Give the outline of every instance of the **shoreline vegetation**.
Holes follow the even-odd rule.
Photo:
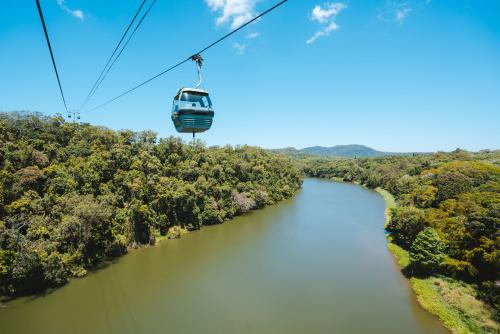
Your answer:
[[[206,147],[199,141],[184,143],[181,139],[172,137],[161,139],[153,132],[116,131],[88,124],[68,123],[61,116],[47,117],[37,113],[14,112],[0,114],[0,297],[13,298],[37,293],[66,284],[70,279],[85,276],[88,271],[98,269],[101,264],[114,260],[127,253],[129,249],[149,246],[168,238],[178,238],[188,231],[198,230],[206,225],[216,225],[250,211],[262,208],[293,196],[301,186],[304,174],[290,159],[255,147],[244,146]]]
[[[0,113],[0,297],[14,298],[58,287],[127,253],[130,249],[149,246],[210,225],[220,224],[237,216],[291,197],[300,189],[304,175],[358,184],[377,191],[386,201],[385,219],[388,245],[423,308],[434,314],[454,333],[498,333],[500,328],[500,151],[467,152],[460,150],[448,153],[354,159],[301,156],[290,157],[253,147],[205,147],[199,140],[187,144],[176,138],[158,139],[154,132],[115,131],[87,124],[66,123],[62,117],[46,117],[36,113]]]
[[[380,187],[378,187],[374,189],[374,190],[381,195],[384,200],[386,204],[385,215],[385,221],[384,228],[386,228],[390,221],[390,210],[396,207],[396,202],[394,196],[384,189]]]
[[[432,276],[427,278],[409,277],[410,286],[418,302],[425,310],[438,317],[445,327],[453,333],[461,334],[476,333],[482,333],[481,327],[475,318],[480,317],[482,321],[489,323],[489,327],[498,329],[499,326],[487,319],[492,316],[483,311],[488,308],[482,301],[478,300],[472,285],[449,278]],[[403,272],[410,264],[410,257],[409,252],[396,244],[389,235],[387,238],[387,247],[394,257],[399,266]],[[390,220],[390,210],[396,207],[395,197],[382,188],[377,188],[376,191],[384,198],[386,205],[386,227]],[[450,298],[450,293],[454,294]]]
[[[496,333],[500,332],[499,317],[499,292],[500,284],[498,274],[499,259],[500,183],[500,151],[471,153],[458,150],[454,152],[410,157],[392,157],[356,159],[304,157],[295,158],[308,176],[324,178],[363,185],[374,190],[384,198],[386,205],[385,212],[388,248],[401,268],[402,274],[407,277],[418,302],[423,308],[439,318],[443,325],[453,333]],[[487,248],[464,250],[465,245],[476,247],[487,244]],[[480,232],[471,228],[480,227]]]

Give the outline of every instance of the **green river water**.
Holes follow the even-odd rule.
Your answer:
[[[447,333],[435,318],[420,308],[387,248],[384,233],[384,200],[376,193],[359,186],[306,178],[302,189],[294,198],[217,226],[209,227],[157,246],[131,252],[116,263],[56,290],[37,297],[18,299],[0,307],[0,333],[32,334],[83,333],[174,333],[234,334],[243,333],[275,334],[392,333]]]

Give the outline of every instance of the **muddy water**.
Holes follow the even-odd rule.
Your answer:
[[[238,333],[300,334],[309,333],[406,333],[446,333],[437,320],[419,307],[387,248],[383,230],[384,218],[384,201],[378,194],[359,186],[306,178],[302,190],[292,199],[214,227],[209,227],[178,240],[166,242],[154,247],[131,252],[116,263],[43,296],[16,300],[0,309],[0,333],[175,333],[233,334]]]

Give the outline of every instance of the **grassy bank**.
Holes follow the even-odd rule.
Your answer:
[[[386,221],[385,225],[387,225],[390,220],[390,209],[395,208],[396,206],[396,202],[394,196],[384,189],[379,187],[378,187],[374,190],[377,192],[384,198],[386,204],[385,215]]]
[[[452,333],[462,334],[475,333],[500,333],[500,325],[492,320],[492,313],[488,305],[478,299],[476,290],[473,285],[464,283],[447,277],[435,277],[421,278],[411,277],[410,284],[418,301],[423,308],[439,318],[443,323],[446,328],[450,329]],[[393,243],[390,235],[388,238],[388,247],[402,269],[408,266],[410,262],[408,251]],[[396,203],[394,197],[388,192],[378,187],[376,191],[382,195],[386,202],[386,225],[390,218],[388,212],[390,208],[395,207]]]

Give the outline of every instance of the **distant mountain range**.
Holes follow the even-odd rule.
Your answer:
[[[410,155],[413,153],[405,153],[385,152],[379,151],[369,147],[362,145],[339,145],[331,147],[315,146],[302,149],[298,149],[291,147],[284,148],[280,149],[274,149],[270,151],[296,156],[297,155],[310,155],[330,157],[347,157],[351,158],[358,157],[376,157],[394,155]]]

